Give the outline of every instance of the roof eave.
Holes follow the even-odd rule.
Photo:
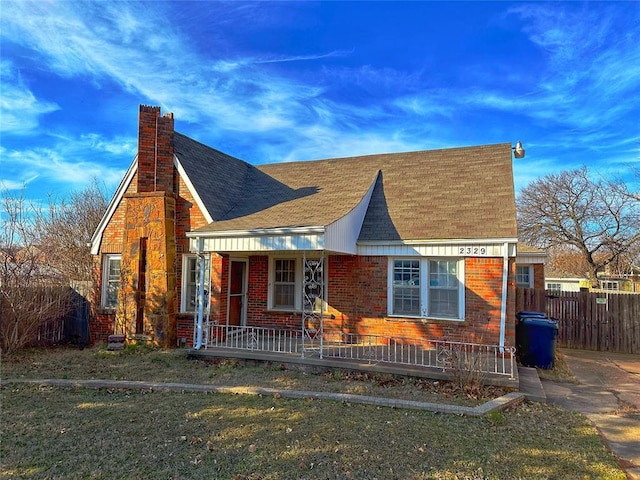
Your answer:
[[[182,165],[176,155],[174,155],[174,164],[180,176],[185,183],[188,189],[202,213],[208,223],[212,223],[213,219],[210,214],[201,198]]]
[[[91,254],[96,255],[99,253],[104,231],[116,210],[137,171],[137,166],[138,156],[136,155],[115,192],[110,202],[91,239]]]
[[[304,234],[312,234],[325,233],[326,227],[324,226],[306,226],[302,227],[285,227],[267,228],[244,230],[210,231],[197,230],[185,233],[188,238],[224,238],[233,237],[262,236],[281,235]]]

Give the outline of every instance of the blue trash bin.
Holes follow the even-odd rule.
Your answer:
[[[558,332],[557,322],[544,316],[521,316],[516,327],[516,340],[519,358],[521,363],[525,366],[546,369],[554,368],[555,343]]]

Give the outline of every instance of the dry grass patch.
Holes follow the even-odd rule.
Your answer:
[[[571,383],[577,383],[577,380],[569,368],[565,360],[565,356],[557,351],[554,356],[554,369],[543,369],[537,368],[538,375],[542,379],[558,382]]]
[[[77,479],[95,478],[180,479],[204,478],[269,480],[306,479],[533,479],[582,478],[622,479],[626,478],[588,421],[582,416],[544,404],[526,404],[483,419],[327,401],[189,393],[151,392],[115,389],[55,388],[13,384],[2,388],[2,442],[0,446],[2,478],[50,479],[54,478]]]
[[[399,377],[393,375],[343,371],[336,369],[319,374],[296,369],[287,369],[281,364],[270,364],[219,359],[210,361],[187,359],[185,350],[164,350],[141,346],[130,346],[123,351],[108,351],[100,346],[83,350],[61,348],[27,350],[14,355],[2,364],[2,378],[69,379],[89,379],[192,383],[222,386],[248,386],[281,389],[343,393],[384,397],[435,403],[449,403],[464,406],[475,406],[504,394],[504,389],[490,386],[474,391],[472,396],[455,382]]]

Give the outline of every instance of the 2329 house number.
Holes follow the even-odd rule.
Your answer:
[[[467,246],[460,246],[459,249],[459,254],[462,255],[486,255],[487,253],[487,249],[486,247],[474,246],[475,247]]]

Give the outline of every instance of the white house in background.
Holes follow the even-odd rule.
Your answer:
[[[578,292],[582,288],[587,287],[588,289],[589,283],[587,277],[576,276],[575,274],[571,274],[549,268],[545,269],[545,289],[548,290],[560,292]]]

